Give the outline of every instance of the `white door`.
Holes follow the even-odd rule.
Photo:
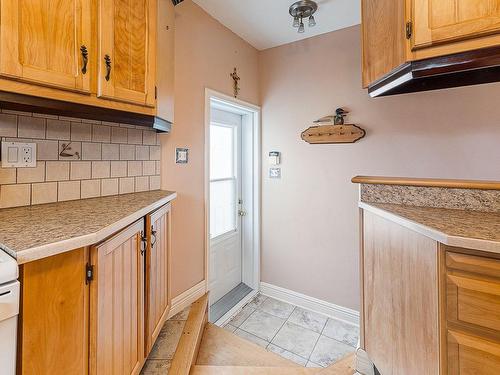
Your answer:
[[[210,136],[210,283],[210,304],[214,303],[242,282],[242,231],[241,218],[239,214],[242,188],[241,179],[241,136],[242,116],[240,115],[212,108],[211,113]]]

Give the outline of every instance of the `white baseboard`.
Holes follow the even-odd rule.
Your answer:
[[[260,282],[260,290],[262,294],[312,311],[316,312],[334,319],[340,320],[354,325],[359,326],[359,321],[360,317],[359,312],[345,307],[340,306],[290,290],[263,282]]]
[[[194,302],[203,296],[206,292],[206,284],[205,280],[202,281],[178,296],[172,299],[172,306],[168,315],[168,319],[175,315],[189,306]]]

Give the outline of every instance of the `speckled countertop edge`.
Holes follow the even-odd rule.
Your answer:
[[[167,191],[155,191],[162,196],[151,199],[152,203],[139,208],[131,213],[129,212],[111,223],[100,228],[94,232],[86,233],[80,236],[75,236],[48,243],[37,245],[19,250],[10,247],[0,241],[0,248],[17,260],[18,264],[21,264],[41,259],[85,246],[90,246],[99,243],[113,234],[125,228],[160,207],[174,200],[177,196],[177,192]],[[149,193],[133,193],[128,196],[143,194]],[[107,198],[94,198],[95,201],[103,200]],[[90,201],[88,200],[81,200],[80,202]]]
[[[359,207],[364,210],[371,212],[400,225],[430,238],[445,245],[466,248],[495,253],[500,253],[500,240],[495,239],[477,238],[473,236],[460,236],[450,234],[424,223],[414,220],[408,218],[392,211],[391,206],[397,207],[402,205],[386,204],[372,204],[363,202],[359,202]],[[411,208],[417,210],[423,207],[417,207],[405,206]],[[460,210],[452,210],[458,213]]]

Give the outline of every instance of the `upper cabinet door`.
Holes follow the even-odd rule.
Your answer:
[[[100,0],[99,20],[100,24],[99,31],[100,52],[99,59],[99,79],[98,96],[105,98],[155,107],[156,57],[156,0]]]
[[[83,69],[90,57],[91,45],[91,0],[1,0],[0,17],[0,75],[24,81],[66,89],[80,91],[89,91],[90,85],[89,68]]]
[[[500,0],[413,0],[414,33],[413,48],[419,48],[432,46],[442,43],[450,43],[478,37],[500,32]]]

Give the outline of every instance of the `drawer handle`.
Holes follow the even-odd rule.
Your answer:
[[[104,57],[105,64],[106,68],[106,71],[105,80],[108,81],[110,80],[111,68],[111,60],[110,56],[106,54]]]
[[[84,45],[83,44],[80,48],[81,53],[82,57],[82,66],[81,71],[84,76],[87,72],[88,58],[88,51],[86,46]]]
[[[156,238],[157,231],[153,229],[153,225],[151,228],[152,240],[151,246],[154,247],[154,245],[155,245],[157,241],[157,236]]]

